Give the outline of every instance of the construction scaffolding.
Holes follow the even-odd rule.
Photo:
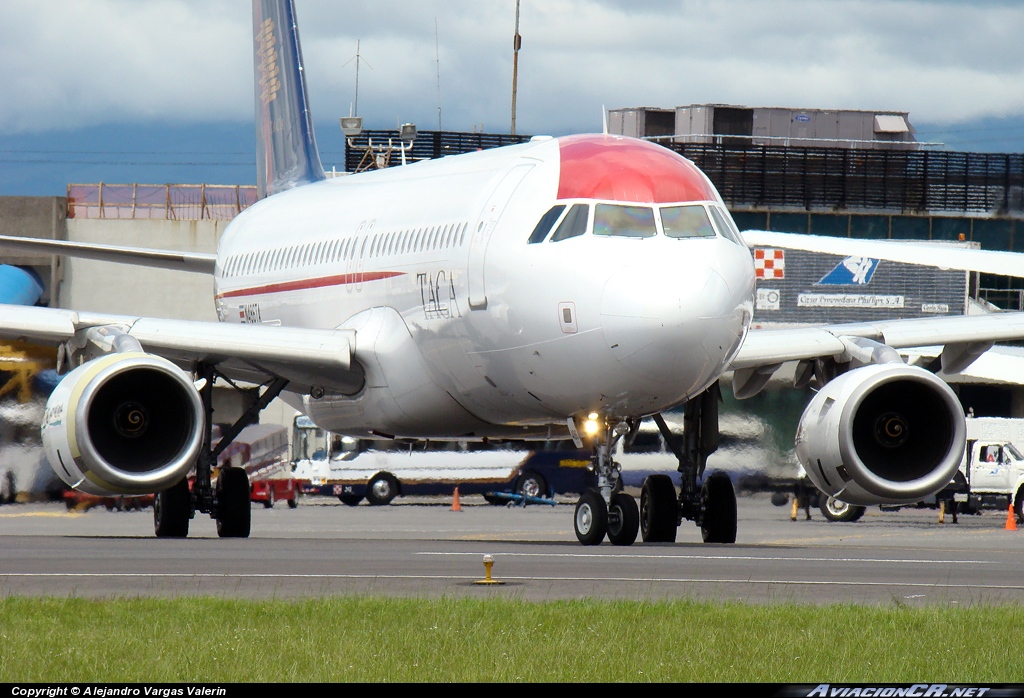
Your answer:
[[[69,184],[67,190],[67,218],[112,219],[217,220],[230,220],[257,200],[256,186],[250,185],[166,184],[159,185],[137,184]]]

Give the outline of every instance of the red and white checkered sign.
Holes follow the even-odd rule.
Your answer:
[[[781,279],[785,278],[785,263],[784,250],[769,248],[760,248],[754,250],[755,277],[759,279]]]

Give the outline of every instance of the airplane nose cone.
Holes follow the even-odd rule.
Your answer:
[[[602,325],[609,349],[622,367],[639,376],[661,384],[684,398],[701,389],[722,370],[742,331],[737,309],[742,302],[721,275],[708,264],[683,273],[677,268],[648,265],[623,268],[606,283],[601,305]]]

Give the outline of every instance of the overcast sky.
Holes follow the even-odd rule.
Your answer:
[[[601,108],[702,103],[908,111],[914,125],[962,124],[1024,114],[1024,2],[991,0],[521,0],[517,131],[558,134],[601,129]],[[243,0],[4,0],[0,4],[0,137],[40,136],[86,127],[252,123],[251,5]],[[333,128],[356,99],[356,46],[361,54],[358,107],[369,128],[387,128],[409,120],[423,129],[437,129],[439,104],[443,129],[509,132],[515,0],[296,0],[313,113],[320,129]]]

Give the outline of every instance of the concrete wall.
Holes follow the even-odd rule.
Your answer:
[[[215,321],[212,277],[204,274],[156,269],[134,269],[127,265],[80,259],[66,258],[63,282],[59,288],[56,306],[70,309],[165,318]],[[67,219],[67,239],[73,241],[192,252],[215,253],[220,236],[228,222],[215,220],[187,221],[132,219],[76,219]]]
[[[0,234],[59,239],[63,234],[67,198],[59,197],[0,196]]]
[[[53,239],[63,239],[65,235],[65,216],[67,201],[65,197],[42,197],[8,196],[0,198],[0,234]],[[52,289],[59,284],[62,273],[60,259],[50,255],[31,255],[3,252],[0,256],[0,263],[31,267],[39,274],[46,287],[42,300],[44,304],[51,302]]]

